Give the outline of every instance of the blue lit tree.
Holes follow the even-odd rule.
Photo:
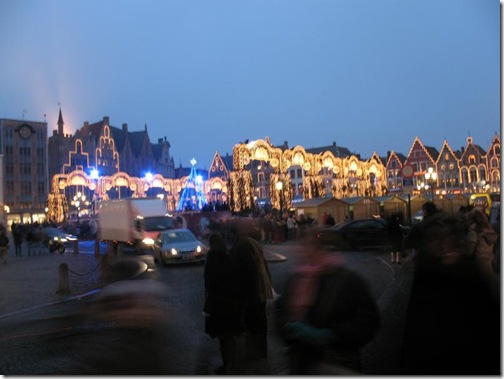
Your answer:
[[[184,187],[181,194],[179,202],[178,201],[177,211],[192,210],[200,210],[207,204],[207,200],[203,188],[203,181],[201,176],[197,175],[195,167],[196,161],[194,158],[191,161],[191,171]]]

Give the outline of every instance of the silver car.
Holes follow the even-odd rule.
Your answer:
[[[207,253],[207,247],[188,229],[170,229],[160,233],[154,244],[153,253],[155,261],[156,261],[164,265],[194,262],[201,262],[203,263]]]

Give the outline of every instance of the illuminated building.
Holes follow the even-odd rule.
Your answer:
[[[500,138],[496,133],[487,151],[475,144],[472,137],[467,137],[466,146],[454,151],[445,139],[440,151],[432,147],[425,146],[420,139],[416,136],[407,157],[393,151],[388,153],[387,158],[382,159],[386,166],[387,183],[388,191],[412,194],[419,194],[425,186],[425,174],[430,166],[436,174],[434,186],[434,192],[438,195],[483,192],[500,192]]]

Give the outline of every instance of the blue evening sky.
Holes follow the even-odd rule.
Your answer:
[[[56,126],[60,102],[67,132],[73,132],[87,121],[94,123],[109,115],[112,126],[120,127],[127,122],[130,131],[142,130],[146,123],[152,143],[167,136],[176,165],[189,166],[191,158],[196,158],[199,168],[208,168],[215,152],[231,154],[234,145],[245,140],[264,139],[267,135],[276,146],[288,141],[289,146],[317,147],[335,143],[367,158],[375,151],[382,157],[391,149],[407,155],[416,135],[427,145],[440,149],[445,138],[454,150],[464,146],[469,135],[486,151],[494,134],[501,132],[500,64],[500,2],[495,0],[117,0],[0,0],[0,117],[43,122],[45,113],[51,135]]]

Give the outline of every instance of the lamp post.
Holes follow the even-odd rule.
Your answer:
[[[282,181],[278,181],[275,185],[277,192],[278,190],[279,198],[280,213],[282,216],[283,206],[283,183]]]
[[[432,167],[429,167],[426,173],[425,174],[425,179],[429,186],[431,194],[431,200],[434,201],[434,185],[436,184],[437,178],[437,174]]]

